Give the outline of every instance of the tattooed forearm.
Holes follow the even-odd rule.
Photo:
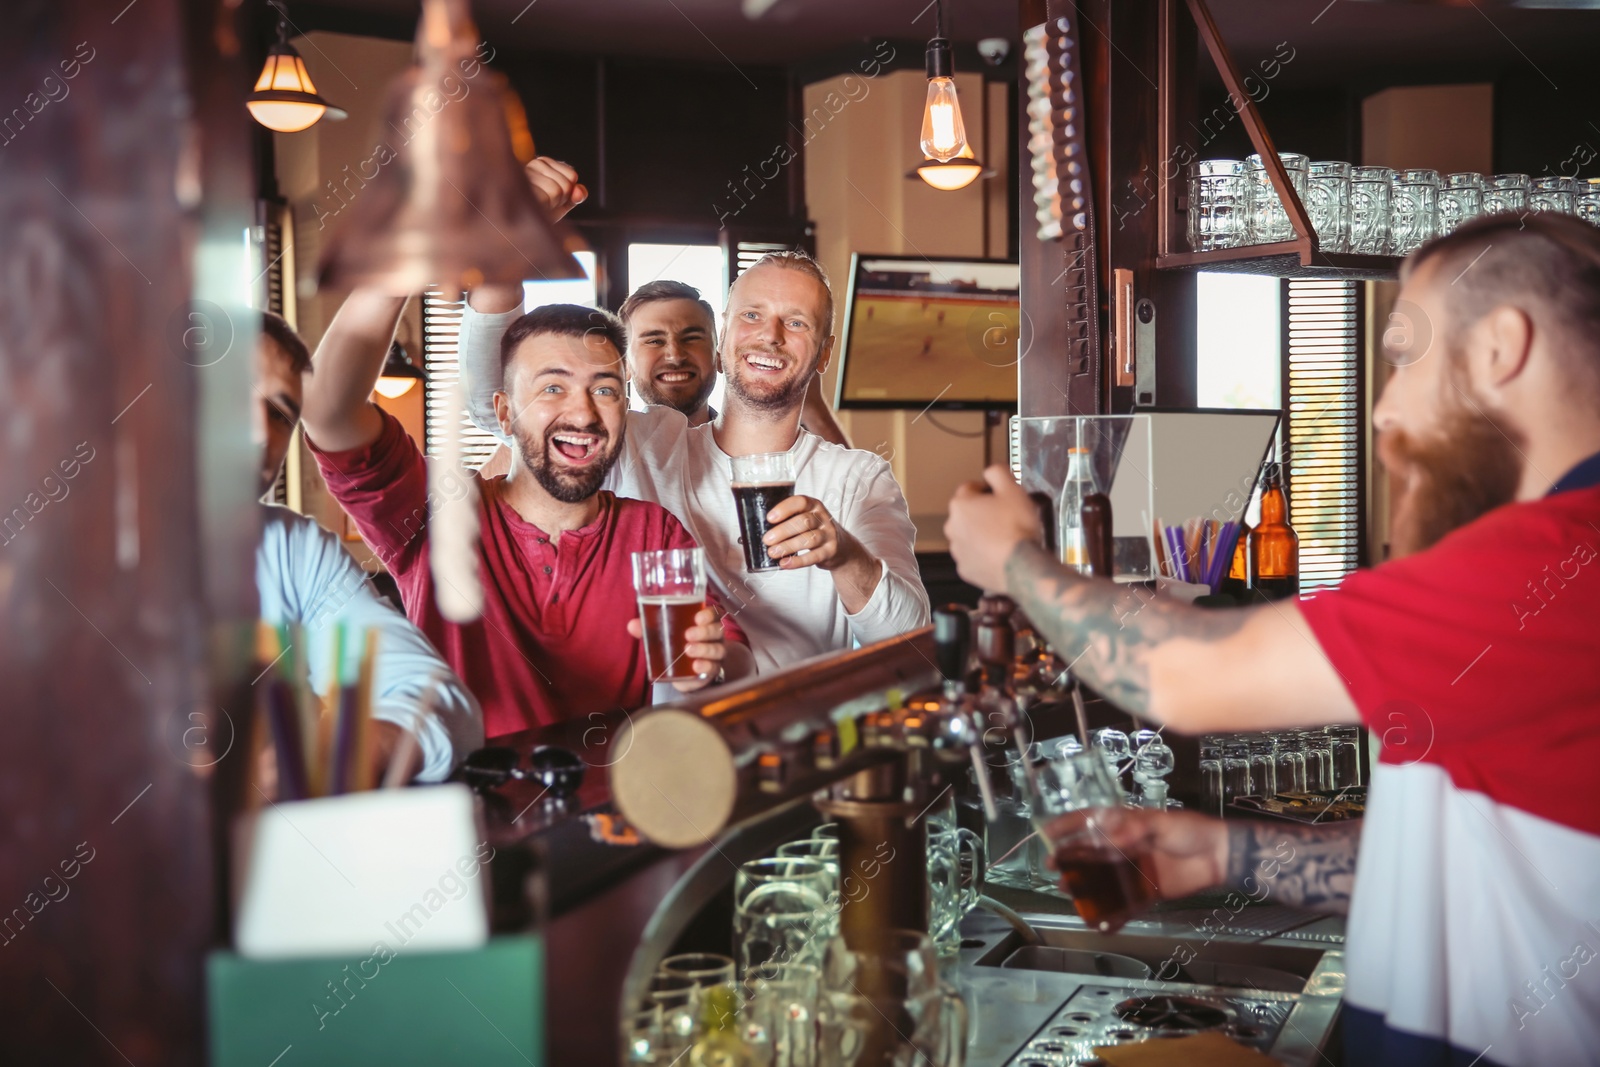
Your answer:
[[[1007,562],[1008,589],[1025,614],[1048,638],[1058,654],[1095,690],[1131,714],[1148,714],[1150,706],[1149,656],[1161,642],[1174,639],[1213,641],[1232,635],[1244,624],[1248,612],[1240,610],[1207,610],[1161,598],[1145,587],[1084,578],[1067,570],[1036,543],[1021,543]]]
[[[1270,899],[1278,903],[1331,912],[1347,912],[1353,888],[1361,825],[1360,820],[1313,826],[1302,826],[1250,821],[1230,822],[1228,883],[1243,889],[1257,899]],[[1265,896],[1255,896],[1258,886],[1266,888]]]

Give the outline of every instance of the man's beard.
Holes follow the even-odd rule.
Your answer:
[[[818,352],[811,353],[810,358],[804,361],[804,370],[793,377],[780,381],[753,380],[745,376],[751,373],[744,363],[744,356],[754,353],[772,353],[775,358],[786,358],[790,360],[792,370],[796,363],[788,353],[780,355],[771,349],[753,346],[735,352],[732,362],[736,368],[725,367],[726,391],[751,408],[770,413],[786,413],[801,407],[816,367]]]
[[[1379,435],[1379,454],[1385,468],[1399,480],[1401,486],[1391,519],[1391,555],[1397,559],[1429,548],[1450,532],[1515,499],[1522,474],[1522,435],[1476,403],[1468,404],[1455,367],[1448,370],[1450,397],[1435,433],[1423,440],[1397,430]]]
[[[546,492],[560,502],[571,504],[587,500],[597,492],[620,454],[622,430],[615,442],[610,442],[608,434],[602,426],[594,424],[589,426],[553,425],[547,428],[541,442],[533,434],[514,429],[518,450],[523,462]],[[572,468],[560,465],[551,454],[553,437],[560,433],[580,433],[594,435],[602,440],[597,448],[604,449],[609,442],[611,447],[596,460],[581,468]]]
[[[690,418],[704,408],[715,387],[715,371],[712,375],[699,375],[699,386],[691,396],[675,398],[656,387],[653,381],[640,376],[633,383],[639,396],[646,404],[673,408]],[[682,369],[673,367],[657,367],[656,371]]]

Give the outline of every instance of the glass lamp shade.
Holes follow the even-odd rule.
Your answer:
[[[966,187],[979,177],[983,167],[975,161],[970,162],[963,160],[941,162],[936,160],[928,160],[917,168],[917,175],[934,188],[943,191],[955,191]]]
[[[941,163],[959,157],[968,146],[955,83],[949,76],[929,77],[927,97],[920,141],[924,155]]]
[[[418,379],[406,377],[397,377],[383,376],[378,379],[375,385],[375,390],[379,395],[389,399],[395,399],[404,395],[418,384]]]
[[[324,117],[334,120],[346,118],[346,112],[334,106],[319,96],[299,54],[284,41],[279,41],[268,55],[254,89],[246,98],[246,106],[258,123],[277,132],[298,132],[308,128]]]
[[[985,173],[983,165],[976,158],[970,146],[964,144],[961,153],[951,160],[926,159],[908,177],[917,176],[934,188],[943,191],[955,191],[966,187]]]
[[[394,399],[406,394],[419,382],[426,379],[425,372],[412,361],[405,347],[397,341],[393,341],[380,375],[374,387],[375,392],[388,399]]]

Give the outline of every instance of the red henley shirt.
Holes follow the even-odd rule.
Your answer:
[[[427,465],[415,444],[395,417],[383,412],[383,430],[372,445],[331,453],[311,446],[329,488],[396,579],[408,616],[427,636],[481,701],[488,738],[603,711],[637,708],[650,700],[650,685],[642,643],[626,633],[626,622],[637,615],[631,568],[632,552],[695,546],[684,527],[661,506],[600,491],[598,519],[583,528],[562,533],[557,544],[503,500],[504,478],[476,479],[480,495],[480,571],[484,586],[484,611],[478,620],[465,624],[448,623],[438,611],[427,553]],[[728,639],[744,643],[744,636],[731,618],[723,619]]]

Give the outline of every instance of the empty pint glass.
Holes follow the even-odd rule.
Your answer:
[[[695,625],[695,617],[705,605],[706,583],[703,549],[684,548],[634,552],[633,557],[634,578],[649,672],[652,682],[685,680],[697,677],[687,650],[687,631]]]
[[[771,527],[766,516],[778,503],[794,494],[795,472],[793,456],[790,452],[757,454],[732,457],[732,488],[739,521],[747,568],[752,571],[778,569],[781,561],[771,557],[762,539]]]

